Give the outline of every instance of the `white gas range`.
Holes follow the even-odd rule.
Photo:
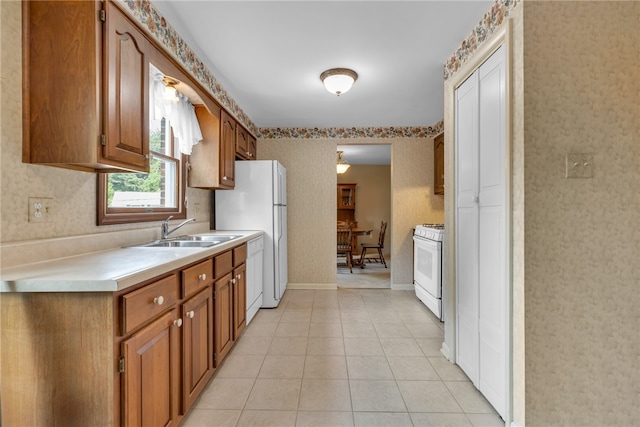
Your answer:
[[[442,299],[443,256],[444,224],[421,224],[416,226],[415,225],[413,238],[414,244],[414,284],[416,295],[440,320],[443,320]]]

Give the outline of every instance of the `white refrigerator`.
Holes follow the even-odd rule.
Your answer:
[[[271,160],[258,160],[254,161],[235,161],[235,188],[231,190],[215,190],[215,225],[217,230],[261,230],[265,232],[264,249],[263,290],[263,300],[262,307],[267,308],[277,307],[286,289],[288,281],[287,252],[287,219],[286,170],[279,162]]]

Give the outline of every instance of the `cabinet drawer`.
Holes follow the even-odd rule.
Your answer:
[[[179,299],[179,284],[177,275],[172,275],[152,283],[137,290],[129,293],[122,296],[122,334],[125,335],[171,306]]]
[[[245,262],[247,257],[247,247],[246,243],[240,246],[233,249],[233,266],[235,267]]]
[[[214,274],[216,279],[217,279],[232,271],[233,267],[232,257],[234,252],[230,250],[226,252],[218,255],[214,259]]]
[[[210,259],[188,268],[182,271],[182,275],[183,297],[186,297],[196,292],[206,286],[213,283],[213,261]]]

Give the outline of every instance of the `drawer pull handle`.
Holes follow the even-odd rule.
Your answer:
[[[182,319],[180,318],[175,320],[174,320],[173,324],[178,327],[181,327],[183,323]]]
[[[186,315],[188,318],[193,319],[195,315],[195,312],[192,310],[188,312],[187,311]]]
[[[202,275],[201,273],[198,277],[198,279],[202,281],[206,280],[207,276],[204,272]]]
[[[162,296],[158,296],[153,299],[153,303],[158,305],[162,305],[164,302],[164,297]]]

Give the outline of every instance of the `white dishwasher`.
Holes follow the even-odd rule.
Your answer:
[[[263,298],[263,265],[264,239],[262,235],[247,242],[246,279],[246,305],[247,309],[246,316],[246,324],[248,325],[251,320],[262,306]]]

